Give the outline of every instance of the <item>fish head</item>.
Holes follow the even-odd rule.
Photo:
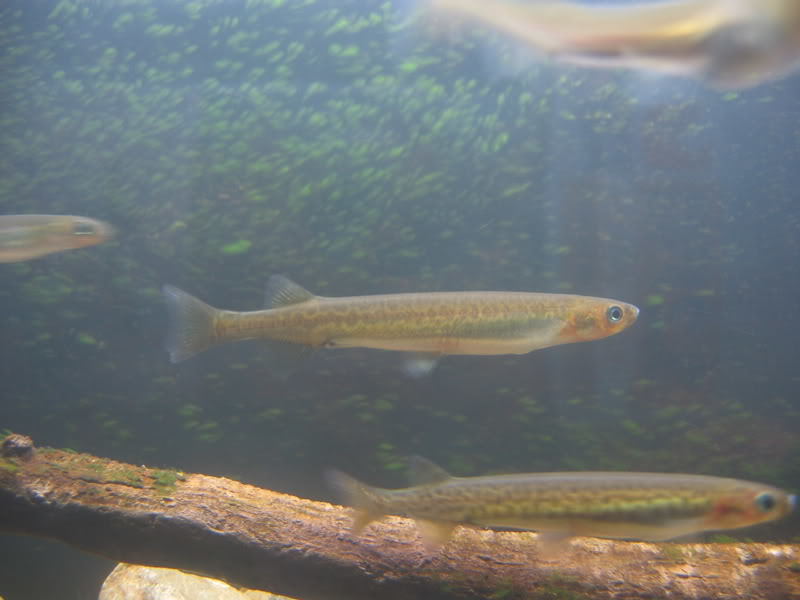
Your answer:
[[[711,510],[706,519],[706,528],[710,530],[739,528],[779,519],[791,513],[796,503],[796,497],[780,489],[763,485],[751,485],[737,488],[721,495],[714,500]]]
[[[562,337],[571,341],[587,341],[607,337],[620,332],[632,325],[638,318],[639,310],[636,306],[624,302],[603,298],[586,298],[581,299],[567,320],[567,325],[562,333]]]
[[[80,216],[69,216],[56,222],[54,226],[58,229],[57,233],[64,242],[69,248],[74,249],[99,244],[104,242],[114,236],[114,228],[108,223],[98,220]]]

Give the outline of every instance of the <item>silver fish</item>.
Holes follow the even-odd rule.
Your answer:
[[[20,215],[0,215],[0,262],[16,262],[29,260],[53,253],[102,243],[113,237],[114,229],[107,223],[86,217],[67,215],[45,215],[24,214]]]

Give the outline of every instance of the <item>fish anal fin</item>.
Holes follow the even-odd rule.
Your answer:
[[[407,458],[409,476],[409,480],[412,485],[425,485],[442,483],[453,478],[448,472],[427,458],[418,455],[414,455]]]
[[[372,521],[376,520],[380,516],[362,509],[355,509],[353,516],[353,521],[351,525],[351,533],[356,536],[360,535],[363,531]]]
[[[301,286],[284,276],[280,275],[273,275],[268,280],[266,288],[265,301],[266,308],[275,308],[297,304],[314,299],[316,296]]]
[[[454,530],[458,524],[451,522],[434,521],[417,519],[416,522],[420,532],[423,544],[428,551],[436,551],[450,539]]]
[[[453,531],[459,524],[446,521],[430,521],[426,519],[415,519],[420,536],[422,539],[422,545],[430,552],[434,552],[448,542],[453,535]]]

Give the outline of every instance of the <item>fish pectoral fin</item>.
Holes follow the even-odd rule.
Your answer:
[[[410,484],[416,486],[421,485],[442,483],[453,478],[447,471],[428,459],[418,455],[408,456],[407,462],[409,471],[409,476]]]
[[[275,308],[293,305],[308,301],[317,297],[301,286],[284,276],[280,275],[273,275],[268,280],[266,288],[265,301],[266,308]]]
[[[453,531],[457,526],[457,523],[415,519],[420,532],[423,544],[428,551],[435,551],[449,540],[452,535]]]
[[[420,378],[429,375],[435,368],[442,354],[435,353],[414,353],[407,356],[405,360],[404,369],[405,373],[410,376],[416,378]]]

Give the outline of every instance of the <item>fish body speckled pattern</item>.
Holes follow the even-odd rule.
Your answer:
[[[791,513],[796,499],[783,490],[759,483],[704,475],[626,472],[566,472],[495,475],[476,477],[453,477],[426,459],[415,457],[411,461],[412,478],[421,483],[408,488],[391,490],[368,486],[339,471],[330,471],[327,478],[345,502],[357,509],[353,529],[357,534],[370,522],[387,514],[409,516],[423,523],[423,534],[435,545],[446,540],[454,527],[460,524],[533,530],[569,536],[574,535],[654,541],[666,540],[705,531],[735,529],[781,518]]]
[[[574,295],[518,292],[459,292],[415,293],[346,297],[318,297],[282,276],[273,276],[268,285],[268,310],[237,312],[217,309],[172,286],[163,287],[172,323],[166,346],[173,361],[177,362],[218,343],[250,339],[265,339],[319,348],[361,347],[414,353],[434,360],[439,356],[455,354],[474,355],[521,354],[556,345],[595,340],[621,332],[636,321],[639,311],[637,307],[617,300]]]

